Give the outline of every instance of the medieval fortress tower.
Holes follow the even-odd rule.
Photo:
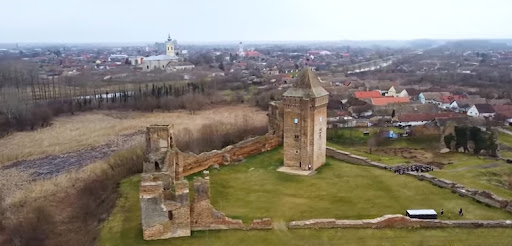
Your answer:
[[[284,93],[282,105],[284,112],[283,126],[284,138],[284,166],[305,171],[314,171],[325,163],[326,145],[327,115],[328,92],[322,88],[318,79],[311,69],[307,67],[298,75],[295,85]]]
[[[272,223],[270,218],[257,219],[253,220],[250,226],[245,226],[241,220],[231,219],[213,207],[210,202],[210,188],[208,171],[204,171],[203,177],[197,177],[192,180],[192,188],[185,176],[202,171],[214,165],[225,165],[242,160],[248,156],[258,154],[272,149],[283,143],[284,163],[285,172],[296,174],[309,175],[325,163],[326,147],[327,114],[328,92],[322,88],[318,79],[310,68],[306,67],[298,76],[295,85],[286,91],[283,95],[283,102],[270,102],[268,115],[269,119],[268,133],[263,136],[251,138],[220,150],[216,150],[196,155],[192,153],[183,153],[176,147],[172,125],[152,125],[147,127],[145,155],[141,177],[140,191],[141,223],[144,240],[164,239],[175,237],[191,236],[191,231],[204,230],[243,229],[272,229]],[[193,188],[193,193],[188,191]]]

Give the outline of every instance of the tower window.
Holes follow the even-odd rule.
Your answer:
[[[295,124],[298,124],[299,121],[298,118],[295,118],[294,121]]]
[[[322,117],[319,117],[319,121],[322,122],[323,118],[322,120]]]
[[[173,212],[172,211],[168,211],[168,219],[171,220],[173,219]]]
[[[295,135],[294,137],[295,141],[298,141],[299,139],[299,135]]]

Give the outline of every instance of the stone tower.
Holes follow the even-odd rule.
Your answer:
[[[143,231],[143,239],[148,240],[161,239],[175,237],[190,236],[190,217],[189,186],[188,181],[181,178],[177,160],[179,155],[174,143],[173,133],[171,125],[152,125],[147,127],[146,136],[146,146],[139,194],[141,211],[141,223]]]
[[[166,55],[174,57],[175,55],[176,57],[176,53],[175,49],[174,44],[170,36],[170,34],[169,33],[168,38],[166,44]]]
[[[284,166],[303,171],[314,171],[325,163],[326,145],[327,115],[328,92],[322,88],[318,79],[310,67],[305,67],[299,74],[293,87],[287,90],[283,95],[284,118],[283,122],[284,128]]]

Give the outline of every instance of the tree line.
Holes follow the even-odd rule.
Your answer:
[[[480,127],[472,126],[455,126],[454,131],[455,132],[447,134],[442,138],[447,148],[451,150],[457,150],[462,148],[465,153],[470,152],[471,149],[475,155],[479,155],[484,151],[491,156],[498,156],[498,151],[497,134],[492,130],[487,131],[483,131]]]

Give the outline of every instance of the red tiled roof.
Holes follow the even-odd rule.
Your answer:
[[[451,103],[456,100],[466,99],[468,97],[466,97],[462,95],[450,95],[448,96],[444,95],[440,97],[440,101],[443,103]]]
[[[507,111],[512,111],[512,105],[494,105],[492,106],[495,111],[499,113]]]
[[[401,103],[408,103],[410,102],[409,98],[405,97],[382,97],[378,98],[371,98],[372,102],[373,105],[378,106],[383,106],[388,104]]]
[[[262,53],[261,53],[257,51],[247,51],[246,54],[246,56],[262,56]]]
[[[379,91],[357,91],[355,92],[354,93],[354,97],[359,99],[376,98],[383,97]]]
[[[502,116],[504,118],[508,119],[512,118],[512,110],[505,110],[507,111],[502,111],[498,112],[498,116]]]

